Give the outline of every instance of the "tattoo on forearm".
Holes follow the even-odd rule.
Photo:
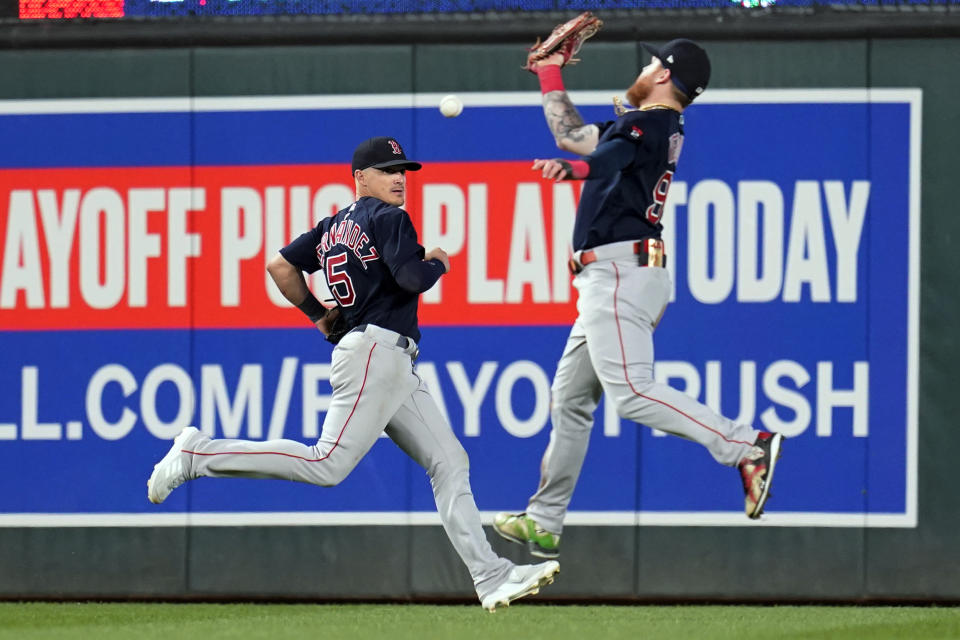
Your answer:
[[[585,124],[581,116],[565,91],[552,91],[543,96],[544,113],[549,127],[555,139],[559,140],[565,138],[578,142],[582,141],[586,136],[586,132],[580,130]]]

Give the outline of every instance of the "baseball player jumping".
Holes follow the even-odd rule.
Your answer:
[[[330,382],[334,391],[319,441],[312,446],[289,440],[253,441],[210,438],[191,426],[175,438],[172,448],[155,467],[147,483],[149,501],[159,504],[180,484],[199,477],[249,477],[287,479],[327,487],[341,483],[384,432],[406,453],[427,470],[445,531],[470,573],[483,607],[491,612],[552,582],[560,567],[556,561],[517,566],[495,554],[485,536],[469,482],[468,457],[414,367],[420,336],[417,317],[418,297],[451,268],[447,254],[439,247],[425,253],[408,214],[400,207],[405,203],[406,171],[420,170],[422,165],[408,159],[395,138],[379,137],[364,141],[355,150],[352,166],[358,200],[284,247],[268,264],[268,270],[284,296],[299,308],[335,346],[332,355]],[[337,305],[328,311],[309,291],[302,272],[323,271]]]
[[[559,148],[582,155],[579,160],[536,159],[532,167],[548,180],[585,180],[573,233],[573,284],[579,291],[577,315],[552,383],[552,433],[542,461],[540,485],[523,514],[499,513],[493,526],[503,538],[526,545],[532,554],[546,558],[557,558],[564,518],[585,457],[595,409],[603,392],[622,417],[703,444],[720,464],[738,467],[745,492],[745,515],[754,520],[763,513],[783,439],[781,434],[761,432],[723,417],[674,388],[653,381],[653,333],[668,303],[671,286],[659,221],[684,140],[682,111],[706,88],[710,74],[709,58],[702,48],[690,40],[677,39],[659,48],[642,44],[654,56],[626,92],[631,111],[618,106],[617,120],[586,125],[564,89],[560,69],[578,47],[568,46],[538,59],[532,53],[527,67],[539,77],[546,120]]]

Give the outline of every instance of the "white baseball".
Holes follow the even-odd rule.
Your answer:
[[[455,95],[447,95],[441,99],[439,106],[439,110],[445,117],[450,118],[458,116],[463,111],[463,102]]]

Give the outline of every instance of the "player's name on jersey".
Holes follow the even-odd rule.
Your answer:
[[[118,317],[113,311],[185,309],[189,304],[200,305],[213,326],[233,326],[247,318],[252,326],[269,320],[274,309],[287,305],[265,276],[264,265],[276,250],[320,219],[353,201],[352,188],[340,182],[317,187],[302,185],[153,186],[121,188],[109,185],[32,190],[0,181],[0,236],[3,252],[0,275],[0,309],[24,310],[27,325],[31,311],[86,309],[91,327]],[[685,278],[677,282],[676,300],[688,295],[700,303],[747,302],[858,302],[861,275],[858,261],[871,184],[864,180],[800,180],[786,185],[764,180],[742,180],[734,184],[709,178],[692,184],[674,181],[662,221],[672,270],[681,265]],[[574,297],[566,264],[577,199],[576,185],[523,181],[529,177],[512,163],[494,163],[498,168],[485,181],[412,184],[409,209],[426,247],[443,246],[451,257],[453,271],[424,296],[423,322],[498,324],[503,319],[497,305],[525,305],[532,311],[527,324],[569,322]],[[343,229],[348,244],[363,237],[353,229]],[[229,311],[239,306],[250,313],[239,315]]]
[[[364,264],[368,262],[379,258],[379,254],[376,248],[371,243],[370,237],[362,227],[352,219],[346,219],[339,224],[333,223],[328,231],[324,232],[317,248],[317,254],[322,266],[324,266],[324,256],[334,245],[342,245],[346,247]]]

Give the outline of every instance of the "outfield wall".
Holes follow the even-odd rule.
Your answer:
[[[146,502],[144,480],[179,428],[192,423],[217,436],[314,440],[329,396],[328,346],[279,298],[263,272],[266,258],[318,218],[352,201],[347,161],[356,142],[372,135],[395,134],[426,169],[410,177],[408,206],[426,244],[447,247],[454,268],[422,302],[421,367],[471,457],[474,494],[487,520],[500,509],[521,509],[534,487],[547,436],[548,383],[576,308],[564,265],[578,189],[544,183],[527,169],[531,158],[556,155],[542,120],[534,78],[519,71],[515,46],[386,45],[377,48],[315,47],[0,52],[0,383],[6,391],[0,398],[0,595],[54,597],[469,598],[470,580],[438,525],[427,480],[388,440],[380,441],[343,485],[329,489],[254,480],[200,480],[179,490],[160,508]],[[601,408],[563,542],[563,577],[549,592],[558,597],[753,599],[957,599],[956,501],[948,483],[955,342],[945,320],[954,314],[950,163],[957,141],[956,90],[942,82],[958,60],[957,39],[706,43],[715,65],[711,89],[686,115],[687,140],[664,216],[676,292],[657,338],[657,376],[730,415],[790,435],[766,521],[746,521],[736,472],[718,466],[696,445],[636,427]],[[610,118],[610,101],[640,68],[634,44],[598,42],[566,78],[588,121]],[[434,104],[448,92],[460,93],[468,106],[458,119],[442,119]],[[737,579],[759,563],[770,575],[763,581]],[[523,560],[522,550],[493,539],[498,552]]]

